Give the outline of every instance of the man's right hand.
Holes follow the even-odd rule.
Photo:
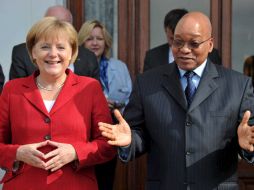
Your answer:
[[[119,111],[119,110],[114,109],[114,114],[119,123],[120,124],[113,125],[105,123],[99,122],[98,124],[103,136],[109,139],[108,142],[110,145],[119,146],[121,147],[130,145],[131,141],[131,132],[130,128],[128,124],[124,119]]]

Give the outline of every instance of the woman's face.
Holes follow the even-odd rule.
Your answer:
[[[60,34],[55,37],[49,38],[44,38],[39,40],[35,45],[32,50],[32,56],[40,71],[40,75],[60,77],[65,74],[65,71],[69,65],[72,57],[72,50],[71,46],[69,42],[69,38],[65,35],[64,34]]]
[[[104,52],[105,46],[105,42],[104,37],[102,31],[103,30],[99,27],[95,27],[91,32],[90,36],[88,38],[84,43],[84,46],[90,50],[95,53],[96,57],[99,59],[102,55]]]

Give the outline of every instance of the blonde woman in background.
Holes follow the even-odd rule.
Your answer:
[[[82,26],[78,34],[79,45],[89,49],[90,50],[95,53],[99,64],[100,72],[100,79],[103,89],[104,94],[107,100],[109,108],[112,110],[116,108],[122,111],[128,102],[129,98],[132,88],[132,83],[126,64],[119,60],[110,57],[110,52],[112,45],[112,39],[110,35],[103,24],[96,20],[92,20],[90,21],[86,21]],[[96,167],[96,174],[99,184],[99,190],[112,190],[113,186],[115,171],[116,162],[116,158],[111,161],[105,164],[100,165]],[[105,173],[107,174],[105,177]]]
[[[78,39],[80,47],[82,45],[90,50],[95,53],[99,64],[100,70],[100,80],[103,87],[103,91],[106,98],[107,98],[108,104],[111,109],[117,108],[123,111],[123,109],[128,102],[129,96],[131,92],[132,88],[132,83],[126,64],[119,60],[110,57],[110,52],[112,45],[112,38],[105,27],[102,23],[96,20],[92,20],[90,21],[86,21],[82,26],[78,34]]]

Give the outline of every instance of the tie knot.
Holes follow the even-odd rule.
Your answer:
[[[187,71],[184,75],[187,79],[191,79],[195,74],[195,72],[191,71]]]

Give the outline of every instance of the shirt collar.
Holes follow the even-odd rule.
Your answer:
[[[204,70],[207,63],[207,58],[202,64],[192,71],[196,72],[194,73],[197,75],[201,78],[202,75]],[[180,73],[181,79],[187,71],[184,70],[179,68],[178,66],[178,68]]]

